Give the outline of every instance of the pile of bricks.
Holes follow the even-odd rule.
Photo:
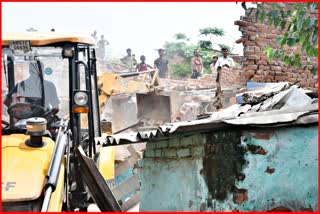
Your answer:
[[[246,39],[243,40],[244,50],[244,58],[241,63],[243,67],[243,71],[240,76],[244,78],[246,81],[265,82],[280,82],[282,81],[295,82],[299,81],[299,85],[304,88],[314,90],[318,90],[318,75],[313,75],[310,70],[313,66],[309,66],[307,70],[287,66],[280,60],[276,59],[269,61],[263,50],[268,46],[274,48],[278,48],[278,46],[275,42],[276,38],[284,34],[286,32],[281,31],[279,27],[277,28],[268,25],[267,20],[263,23],[255,19],[256,8],[250,15],[242,16],[239,21],[235,21],[235,25],[238,25],[241,32]],[[301,45],[293,47],[284,46],[284,49],[288,55],[292,52],[301,54]],[[307,58],[311,64],[317,66],[317,58],[312,58],[308,59],[307,56],[302,54],[301,57],[301,62],[306,64]],[[263,9],[267,14],[272,8],[271,3],[265,3]],[[318,10],[307,13],[309,17],[318,18]],[[281,3],[282,7],[289,8],[293,3]]]
[[[206,75],[202,78],[198,79],[183,79],[179,80],[175,79],[160,79],[160,86],[164,87],[167,90],[188,91],[191,90],[196,90],[208,88],[214,88],[215,86],[215,81],[209,76],[211,75]]]
[[[217,73],[215,72],[211,74],[204,74],[201,78],[197,79],[183,79],[179,80],[173,79],[160,79],[160,86],[164,87],[167,90],[171,90],[184,91],[204,89],[215,88],[215,84]],[[242,68],[240,67],[233,67],[229,69],[227,68],[223,68],[222,70],[221,83],[221,88],[235,89],[244,87],[246,82],[245,73],[243,76]]]

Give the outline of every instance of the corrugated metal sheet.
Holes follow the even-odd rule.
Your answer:
[[[146,129],[132,133],[109,135],[96,138],[96,143],[106,146],[121,144],[129,144],[150,141],[162,140],[177,135],[186,135],[197,132],[204,132],[232,128],[239,126],[283,126],[304,124],[317,123],[318,121],[318,100],[309,98],[304,94],[297,87],[293,86],[282,93],[284,95],[278,94],[273,96],[261,103],[255,105],[245,104],[236,104],[220,112],[215,112],[208,118],[185,122],[169,123],[156,128]],[[264,110],[270,108],[271,105],[274,110]],[[301,100],[305,100],[303,104],[301,104]]]

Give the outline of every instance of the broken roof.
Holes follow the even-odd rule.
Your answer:
[[[241,95],[240,103],[235,104],[221,111],[212,113],[208,118],[184,122],[170,123],[154,128],[144,128],[137,132],[121,134],[109,135],[96,138],[96,142],[105,146],[121,144],[128,144],[141,142],[161,140],[177,135],[183,135],[198,132],[207,132],[215,130],[228,129],[237,126],[248,126],[269,127],[308,124],[313,124],[318,122],[318,98],[312,98],[308,96],[304,90],[288,83],[282,83],[277,86],[273,86],[267,89],[265,94],[262,90],[250,91],[237,95],[238,99]],[[259,99],[258,103],[255,101]]]

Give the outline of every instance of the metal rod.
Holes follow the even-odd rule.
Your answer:
[[[142,74],[151,73],[155,72],[154,68],[153,70],[144,71],[140,72],[130,72],[120,73],[116,73],[118,76],[125,77],[137,76]]]
[[[2,61],[5,77],[6,85],[7,89],[9,86],[8,85],[7,70],[7,61],[8,63],[7,59],[7,55],[5,54],[3,58],[2,56]]]
[[[20,54],[16,53],[15,56],[21,56],[36,57],[59,57],[63,58],[62,57],[61,53],[57,53],[45,54]]]
[[[92,64],[91,65],[91,73],[93,74],[94,78],[94,87],[96,92],[95,95],[95,101],[98,102],[99,98],[99,96],[97,92],[98,90],[97,70],[96,69],[96,56],[95,49],[92,49],[91,56],[92,54],[91,60]],[[97,127],[94,128],[97,129],[98,133],[98,136],[101,136],[100,118],[100,109],[96,104],[97,116],[97,122],[95,123]],[[93,152],[96,153],[96,145],[94,142],[93,147]],[[96,135],[95,137],[97,137]]]
[[[8,64],[7,62],[8,80],[8,92],[12,91],[14,89],[15,85],[15,74],[14,61],[13,57],[9,56],[7,56]],[[10,121],[10,129],[14,129],[14,119],[13,117],[9,115]]]
[[[45,193],[44,200],[42,205],[41,212],[47,212],[48,210],[50,198],[51,198],[52,188],[53,187],[49,186]]]

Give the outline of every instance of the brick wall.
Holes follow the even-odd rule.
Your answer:
[[[139,175],[141,184],[140,195],[140,211],[268,211],[278,208],[285,208],[289,211],[318,211],[318,193],[317,189],[318,183],[317,171],[318,167],[318,125],[311,125],[306,127],[302,126],[279,127],[263,128],[259,129],[255,128],[242,130],[238,129],[214,130],[203,134],[189,132],[186,136],[174,135],[174,132],[169,139],[159,139],[147,142],[144,158],[139,161],[140,170]]]
[[[318,75],[312,75],[309,69],[305,70],[297,68],[285,66],[282,61],[275,59],[270,62],[263,51],[265,47],[269,46],[276,49],[275,39],[285,33],[280,31],[280,30],[268,25],[267,21],[261,24],[260,20],[256,21],[255,18],[255,9],[250,15],[242,16],[239,21],[235,21],[235,25],[238,25],[240,30],[244,36],[248,36],[248,40],[243,41],[244,49],[244,58],[242,62],[243,70],[241,74],[247,81],[264,82],[279,82],[284,81],[293,82],[300,81],[299,84],[301,87],[314,90],[318,90]],[[296,53],[301,53],[299,44],[298,46],[289,48],[287,45],[283,48],[289,53],[293,52]],[[272,10],[271,3],[266,3],[264,8],[267,14],[269,10]],[[318,11],[310,12],[308,15],[312,17],[318,17]],[[281,3],[282,7],[288,8],[293,4],[291,3]],[[310,61],[312,64],[317,65],[317,58],[311,58]],[[301,60],[302,62],[306,62],[308,56],[302,55]]]
[[[234,66],[236,67],[226,68],[222,68],[221,75],[221,85],[222,89],[228,88],[233,89],[241,88],[245,86],[246,78],[245,79],[245,74],[242,73],[243,69],[239,66]],[[215,82],[217,74],[217,72],[215,72],[211,75],[209,75],[209,77],[204,76],[202,79],[211,78]]]

